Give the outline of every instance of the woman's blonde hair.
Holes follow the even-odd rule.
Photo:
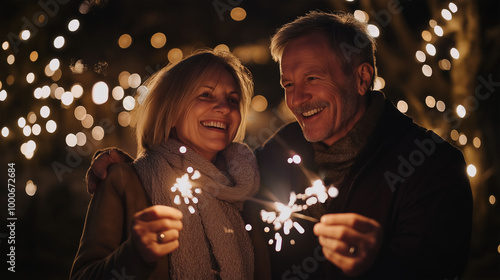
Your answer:
[[[196,90],[207,77],[214,71],[226,70],[232,75],[241,93],[240,106],[241,122],[236,135],[234,141],[243,141],[245,133],[246,116],[253,93],[253,80],[250,72],[232,53],[210,50],[199,50],[175,64],[169,64],[150,77],[144,84],[147,89],[145,93],[139,92],[135,95],[139,105],[135,111],[134,123],[136,127],[136,132],[138,155],[143,154],[147,149],[165,142],[169,137],[174,124],[193,98]]]

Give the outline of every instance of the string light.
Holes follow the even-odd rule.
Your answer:
[[[85,133],[81,132],[79,132],[76,134],[77,142],[76,144],[79,146],[83,146],[85,145],[87,141],[87,137]]]
[[[436,101],[434,97],[432,96],[427,96],[425,100],[426,105],[430,108],[434,108],[436,104]]]
[[[154,48],[158,49],[163,47],[166,43],[167,39],[166,37],[163,33],[159,32],[157,33],[155,33],[151,38],[151,44]]]
[[[170,50],[167,55],[168,60],[172,63],[177,63],[182,60],[183,56],[183,51],[178,48],[174,48]]]
[[[417,60],[420,62],[425,62],[426,58],[426,56],[424,52],[419,50],[420,51],[417,51],[415,55]]]
[[[47,132],[52,133],[54,133],[56,131],[57,127],[57,125],[55,121],[51,120],[49,120],[46,124],[46,128]]]
[[[456,48],[452,48],[450,51],[450,55],[455,59],[458,59],[460,55],[459,52]]]
[[[123,107],[128,111],[130,111],[134,109],[135,105],[135,100],[132,96],[128,96],[123,99]]]
[[[75,19],[71,20],[68,24],[68,29],[70,32],[74,32],[78,30],[80,26],[80,23],[78,19]]]
[[[33,196],[35,195],[37,190],[37,186],[32,182],[34,181],[28,180],[25,187],[25,191],[28,196]]]
[[[103,139],[104,137],[104,130],[103,128],[99,126],[95,126],[92,130],[92,136],[95,140],[99,141]]]
[[[116,100],[118,101],[122,99],[123,98],[125,93],[123,88],[121,86],[117,86],[113,88],[112,93],[112,97]]]
[[[452,16],[451,12],[447,9],[443,9],[441,12],[442,17],[446,20],[448,21],[452,19]],[[450,4],[451,6],[451,3]]]
[[[120,36],[118,40],[118,44],[120,48],[125,49],[129,47],[132,43],[132,37],[128,34],[124,34]]]
[[[92,99],[95,104],[98,105],[104,104],[108,100],[109,90],[108,85],[104,82],[100,81],[100,82],[95,83],[92,90]]]
[[[433,44],[428,43],[427,45],[426,43],[426,50],[429,55],[434,56],[436,53],[436,49]]]
[[[372,24],[368,24],[368,31],[372,37],[376,38],[379,37],[380,33],[380,31],[378,27]]]
[[[1,90],[0,93],[0,101],[2,101],[6,100],[7,96],[7,91],[5,90]]]
[[[3,127],[1,131],[2,136],[4,137],[8,137],[8,136],[10,133],[9,129],[7,127]]]
[[[60,61],[56,58],[55,58],[51,60],[49,64],[49,68],[50,70],[55,72],[55,71],[59,69],[60,65]]]
[[[353,14],[356,19],[361,22],[366,23],[368,22],[369,18],[368,14],[364,11],[360,10],[355,10]]]
[[[476,173],[477,173],[477,169],[476,168],[473,164],[469,164],[467,167],[467,172],[470,177],[475,177]]]
[[[28,30],[22,30],[19,37],[21,38],[21,40],[25,41],[29,39],[31,35],[31,32]]]
[[[408,110],[408,105],[405,101],[401,100],[399,102],[398,100],[397,106],[398,110],[403,113],[406,113]]]
[[[65,42],[65,38],[63,36],[59,36],[55,38],[53,44],[56,49],[60,49],[64,46]]]
[[[466,110],[464,106],[462,105],[458,105],[456,109],[456,111],[457,115],[461,118],[464,118],[466,114]]]
[[[474,137],[473,141],[473,145],[475,148],[479,148],[481,145],[481,141],[479,137]]]
[[[139,74],[135,73],[133,74],[131,74],[128,78],[128,83],[131,88],[136,88],[140,86],[141,84],[141,78]]]
[[[33,135],[38,136],[41,132],[41,126],[38,124],[34,124],[32,128],[32,131]]]
[[[240,7],[236,7],[232,9],[230,13],[231,18],[236,21],[241,21],[245,19],[247,15],[246,11],[242,8]]]
[[[83,87],[79,84],[74,84],[70,90],[74,98],[80,98],[83,94]]]

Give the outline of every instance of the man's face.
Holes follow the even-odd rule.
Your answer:
[[[351,76],[345,75],[336,56],[330,49],[328,40],[323,34],[316,32],[296,39],[288,43],[284,51],[281,62],[281,83],[285,90],[285,97],[287,104],[297,119],[307,140],[311,142],[322,141],[329,146],[347,134],[365,111],[364,97],[358,93],[357,81],[354,70]]]

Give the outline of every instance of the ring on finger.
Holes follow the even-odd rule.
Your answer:
[[[350,246],[348,252],[350,256],[354,256],[356,254],[357,250],[355,246]]]
[[[166,236],[165,235],[163,232],[161,232],[157,234],[157,242],[160,244],[162,244]]]

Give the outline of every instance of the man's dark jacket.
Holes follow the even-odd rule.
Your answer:
[[[336,186],[339,190],[339,196],[330,199],[324,204],[326,213],[357,213],[378,221],[383,227],[383,242],[375,264],[359,278],[378,279],[396,278],[453,279],[462,274],[466,264],[470,240],[472,216],[472,197],[464,159],[461,152],[431,131],[418,126],[411,119],[397,110],[390,101],[386,100],[384,110],[366,146],[362,151],[341,186]],[[295,218],[305,229],[305,234],[299,234],[294,228],[289,235],[284,235],[282,229],[283,243],[280,253],[275,250],[275,231],[272,226],[259,221],[259,210],[263,208],[262,204],[250,202],[246,205],[245,216],[254,226],[251,233],[256,251],[256,270],[262,269],[264,275],[270,262],[273,279],[346,278],[339,269],[325,259],[313,230],[314,223]],[[291,191],[302,193],[315,177],[321,176],[322,172],[314,163],[314,150],[312,144],[304,139],[300,126],[295,122],[280,129],[267,143],[255,151],[261,174],[261,189],[257,198],[287,203]],[[289,164],[286,160],[296,154],[301,156],[301,164]],[[263,230],[265,226],[269,227],[268,233]]]

